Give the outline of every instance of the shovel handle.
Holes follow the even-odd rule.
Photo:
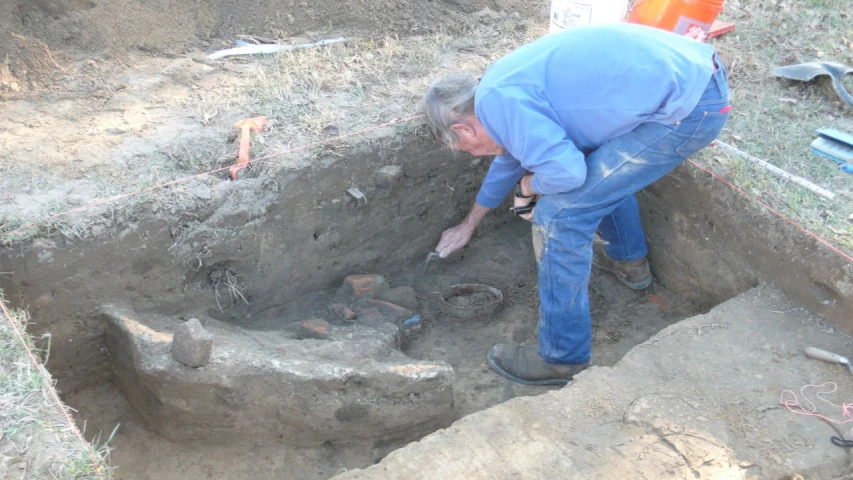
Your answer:
[[[846,357],[814,347],[807,347],[805,351],[806,356],[816,359],[832,363],[840,364],[845,365],[849,365],[849,361]]]

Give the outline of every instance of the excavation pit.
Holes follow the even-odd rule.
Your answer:
[[[528,223],[509,214],[506,204],[489,215],[460,257],[423,274],[422,256],[433,249],[443,229],[456,223],[468,209],[489,163],[452,156],[432,141],[415,135],[395,137],[387,148],[354,148],[345,156],[275,178],[252,177],[180,186],[171,193],[184,201],[174,216],[148,207],[112,226],[110,234],[75,241],[62,237],[40,238],[22,248],[4,250],[3,261],[17,274],[3,283],[7,297],[32,306],[34,335],[51,334],[49,366],[64,397],[91,439],[120,425],[113,442],[112,461],[127,478],[204,478],[212,472],[222,478],[328,478],[346,469],[367,467],[394,450],[463,418],[516,397],[541,395],[554,387],[529,387],[506,381],[488,368],[486,354],[493,344],[507,341],[535,346],[538,320],[537,277]],[[589,287],[593,324],[593,366],[612,367],[630,350],[671,325],[747,290],[781,265],[775,254],[748,255],[764,237],[744,234],[743,224],[763,215],[685,166],[640,195],[656,282],[640,293],[627,289],[609,274],[593,271]],[[831,318],[847,301],[830,273],[831,259],[814,250],[806,290],[801,278],[783,278],[779,286]],[[174,328],[195,317],[214,338],[210,363],[197,369],[173,360],[170,348]],[[399,165],[402,174],[391,190],[377,181],[386,165]],[[807,240],[787,235],[777,235],[781,250],[808,248]],[[740,207],[736,222],[720,205]],[[357,200],[347,193],[355,185],[366,197]]]
[[[355,149],[342,161],[330,160],[288,176],[190,185],[174,193],[190,200],[176,217],[141,214],[107,235],[80,243],[61,238],[39,239],[23,250],[6,251],[7,259],[31,274],[18,276],[4,290],[34,299],[34,334],[51,333],[52,351],[48,366],[56,376],[65,401],[77,410],[89,433],[110,432],[118,424],[112,459],[121,471],[134,478],[198,477],[211,468],[232,479],[246,475],[327,478],[341,469],[367,466],[397,448],[470,414],[520,395],[536,395],[550,390],[510,384],[487,368],[486,353],[493,344],[507,340],[535,345],[539,302],[529,225],[501,209],[488,218],[464,253],[422,274],[422,256],[433,249],[443,229],[455,224],[470,204],[489,163],[450,156],[440,146],[418,136],[394,138],[391,149]],[[663,328],[704,308],[658,284],[644,293],[626,290],[614,278],[594,273],[591,287],[596,365],[612,365],[631,348]],[[170,355],[174,328],[195,317],[214,339],[209,364],[199,368],[185,366]],[[379,171],[387,165],[398,165],[403,173],[389,195]],[[354,184],[365,195],[366,201],[347,194]]]
[[[571,471],[568,465],[541,463],[600,458],[592,443],[625,461],[676,462],[668,474],[682,479],[716,465],[722,449],[741,456],[724,473],[743,471],[760,479],[791,476],[806,463],[830,479],[839,460],[822,431],[812,436],[807,422],[796,424],[776,404],[783,370],[791,386],[832,373],[795,356],[804,343],[817,339],[842,352],[846,345],[836,329],[851,332],[853,269],[831,251],[688,163],[639,195],[656,283],[644,292],[630,292],[608,274],[592,271],[593,367],[586,372],[599,390],[522,386],[500,378],[487,366],[486,353],[497,342],[537,344],[537,280],[528,224],[507,212],[508,203],[490,214],[462,255],[421,268],[443,231],[466,215],[489,162],[451,153],[420,133],[411,118],[429,82],[443,70],[482,70],[511,43],[529,40],[548,13],[544,2],[401,2],[360,5],[327,1],[230,7],[206,0],[191,6],[144,7],[128,0],[105,2],[56,0],[0,7],[0,24],[13,34],[0,87],[33,91],[5,103],[11,120],[3,125],[4,148],[23,161],[8,164],[6,188],[19,196],[3,204],[4,211],[38,213],[48,199],[68,200],[67,208],[234,163],[226,136],[241,117],[268,113],[275,126],[266,138],[267,154],[324,143],[309,155],[276,156],[276,168],[254,165],[232,183],[224,174],[203,175],[69,218],[62,235],[53,230],[0,252],[0,285],[7,300],[32,314],[31,333],[51,350],[47,365],[88,440],[101,441],[117,426],[111,458],[119,479],[281,478],[324,479],[389,458],[408,464],[419,474],[471,479],[483,473],[439,475],[452,456],[387,456],[392,450],[443,443],[462,456],[463,467],[482,463],[527,478]],[[349,42],[304,56],[211,62],[203,58],[232,34],[279,38],[295,43],[344,34]],[[662,421],[681,428],[706,414],[727,447],[700,452],[691,465],[684,448],[699,437],[644,443]],[[174,360],[170,347],[175,329],[196,318],[214,341],[208,364],[194,369]],[[460,315],[441,293],[448,286],[474,283],[494,286],[503,297],[497,308]],[[614,391],[654,376],[656,392],[627,407],[611,400]],[[836,324],[821,338],[814,323],[792,317],[804,307]],[[446,29],[454,36],[379,40],[387,31],[415,34]],[[713,370],[684,361],[696,352],[709,354],[703,361],[732,360]],[[792,306],[753,286],[771,282],[794,301]],[[784,440],[768,446],[766,425],[778,425]],[[726,348],[744,339],[743,358],[727,358]],[[45,193],[46,177],[74,180]],[[637,430],[593,432],[627,423],[639,424]],[[706,409],[715,399],[727,408],[714,417]],[[580,437],[556,430],[567,418]],[[775,446],[819,446],[789,450],[777,460]],[[482,446],[500,445],[498,456],[485,456]],[[530,416],[519,405],[546,405]],[[647,472],[631,464],[622,477]],[[504,468],[512,455],[523,457],[518,465]],[[710,309],[731,298],[735,303],[719,311]],[[721,399],[716,386],[732,387]],[[745,373],[737,361],[757,368]]]

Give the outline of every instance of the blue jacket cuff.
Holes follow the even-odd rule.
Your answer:
[[[485,207],[490,208],[497,208],[502,203],[506,196],[501,197],[497,197],[489,194],[482,190],[480,190],[478,194],[476,199],[479,204]]]

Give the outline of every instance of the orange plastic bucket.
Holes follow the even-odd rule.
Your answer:
[[[637,0],[628,17],[628,22],[646,25],[674,32],[700,41],[704,40],[712,24],[723,8],[724,0]]]

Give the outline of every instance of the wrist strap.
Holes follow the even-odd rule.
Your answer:
[[[515,190],[514,196],[518,198],[527,199],[532,198],[536,195],[522,195],[521,190],[520,183],[516,185]]]

